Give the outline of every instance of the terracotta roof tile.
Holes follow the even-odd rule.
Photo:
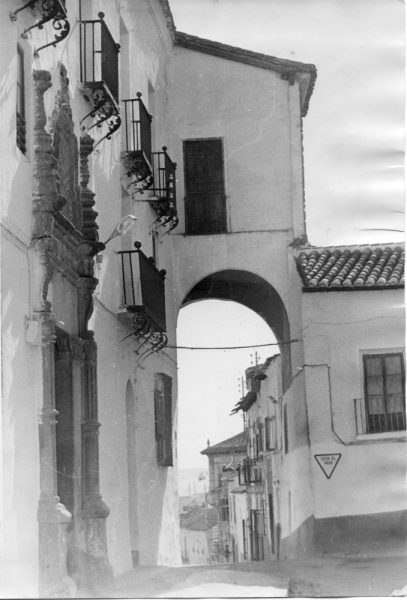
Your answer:
[[[404,286],[404,248],[400,245],[374,245],[374,246],[319,248],[305,248],[297,252],[296,258],[297,268],[302,279],[305,290],[339,290],[362,289],[374,289]]]

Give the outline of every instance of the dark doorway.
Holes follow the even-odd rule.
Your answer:
[[[73,380],[72,359],[70,347],[70,339],[68,334],[58,329],[55,347],[55,407],[58,412],[56,419],[56,448],[57,470],[57,492],[60,500],[69,511],[73,514],[74,502],[74,421],[73,392]]]
[[[224,172],[222,139],[200,139],[184,141],[184,157],[186,200],[186,234],[216,234],[226,232],[226,209],[224,185]]]

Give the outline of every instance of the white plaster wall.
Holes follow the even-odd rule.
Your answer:
[[[39,494],[39,445],[38,432],[42,390],[41,381],[41,348],[27,345],[25,341],[25,316],[29,311],[28,266],[28,249],[2,228],[1,246],[2,256],[7,256],[7,261],[3,261],[1,272],[2,306],[1,319],[2,326],[1,355],[2,389],[2,452],[1,463],[2,467],[1,492],[2,498],[0,552],[2,579],[2,594],[8,597],[21,597],[38,593],[38,527],[37,514]]]
[[[315,498],[315,517],[327,517],[396,511],[405,509],[406,503],[405,474],[405,433],[356,436],[354,398],[364,397],[362,358],[364,352],[401,350],[404,346],[404,315],[402,290],[377,291],[368,291],[303,294],[305,361],[308,365],[318,364],[329,365],[331,378],[333,428],[332,432],[328,372],[326,366],[305,367],[312,455],[339,452],[342,456],[331,478],[327,479],[312,456],[312,475]]]
[[[238,555],[236,558],[237,562],[241,562],[246,560],[244,557],[244,550],[243,535],[242,520],[247,521],[247,492],[241,493],[231,493],[229,496],[229,501],[231,501],[231,496],[234,496],[235,502],[236,523],[231,526],[231,534],[233,535],[238,547]],[[249,552],[249,542],[247,546]]]
[[[182,48],[176,47],[172,64],[170,86],[170,96],[178,140],[176,158],[177,164],[182,165],[182,140],[194,138],[221,137],[224,141],[225,189],[227,198],[228,230],[234,231],[286,229],[293,227],[292,207],[293,203],[292,187],[295,178],[302,177],[301,171],[295,168],[298,158],[292,152],[292,145],[301,148],[301,122],[298,89],[296,99],[290,103],[290,85],[271,71]],[[183,220],[184,183],[179,172],[178,191],[181,224]],[[295,203],[300,201],[296,193]]]
[[[122,215],[133,214],[138,219],[131,233],[111,241],[103,252],[96,272],[99,282],[96,292],[95,312],[92,321],[98,348],[98,378],[99,400],[101,493],[111,511],[107,521],[109,556],[116,573],[131,568],[130,543],[128,527],[128,473],[126,455],[126,431],[125,394],[126,384],[129,378],[134,388],[136,413],[136,428],[134,432],[136,448],[137,504],[130,508],[138,517],[138,543],[139,559],[142,564],[180,564],[179,548],[176,449],[177,427],[177,410],[176,353],[170,349],[148,358],[142,365],[137,365],[136,349],[140,342],[131,337],[124,339],[132,332],[118,321],[117,313],[122,301],[121,267],[117,250],[132,250],[134,240],[139,240],[146,255],[153,255],[151,228],[157,217],[147,203],[137,201],[146,199],[148,193],[135,199],[130,197],[121,185],[120,152],[123,146],[124,126],[93,157],[93,176],[89,186],[96,194],[100,240],[105,241]],[[164,144],[171,148],[166,100],[166,67],[171,40],[158,2],[119,2],[120,15],[114,3],[100,2],[101,8],[106,14],[105,20],[118,36],[120,29],[120,16],[125,27],[123,45],[127,56],[121,56],[121,65],[126,71],[121,80],[122,98],[135,98],[138,91],[142,92],[145,104],[149,109],[148,82],[154,87],[154,136],[156,144],[153,150],[159,151]],[[154,428],[154,405],[153,392],[155,372],[165,372],[173,378],[173,423],[174,467],[161,467],[157,465]],[[172,240],[169,235],[156,239],[156,266],[167,270],[166,291],[167,334],[171,345],[175,345],[176,307],[173,298]]]
[[[208,564],[209,560],[208,553],[207,532],[203,531],[195,531],[181,528],[180,533],[182,548],[182,555],[185,556],[185,547],[187,551],[186,555],[189,559],[188,564],[193,565]]]

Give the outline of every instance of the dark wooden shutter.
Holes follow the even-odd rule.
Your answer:
[[[288,419],[287,404],[285,404],[284,407],[283,411],[284,431],[284,452],[287,454],[289,451],[288,429]]]
[[[172,434],[172,379],[168,376],[164,374],[164,409],[165,413],[164,420],[164,464],[167,466],[173,466]]]
[[[186,234],[212,234],[226,232],[226,211],[224,185],[223,152],[221,139],[201,139],[184,141],[184,158],[186,193]]]

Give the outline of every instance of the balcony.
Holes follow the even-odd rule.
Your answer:
[[[68,36],[70,29],[70,25],[67,17],[67,13],[65,5],[65,0],[31,0],[19,8],[9,14],[12,21],[17,20],[17,14],[28,8],[39,12],[40,18],[29,27],[24,30],[22,34],[23,39],[27,37],[27,33],[35,28],[42,29],[44,25],[51,21],[54,31],[55,29],[54,40],[35,49],[34,55],[37,56],[40,51],[50,46],[54,46]]]
[[[110,139],[112,135],[120,126],[121,122],[118,105],[118,90],[119,86],[118,73],[118,64],[119,46],[114,40],[104,20],[104,13],[98,13],[99,20],[80,21],[80,78],[82,86],[82,93],[91,106],[91,111],[82,119],[81,124],[88,118],[94,119],[93,124],[88,128],[88,132],[95,127],[100,128],[104,124],[108,130],[98,142],[95,147],[104,139]]]
[[[367,399],[363,398],[354,399],[354,405],[356,428],[357,435],[405,431],[406,429],[406,419],[404,397],[402,394],[393,394],[393,396],[386,406],[381,396],[375,397],[372,396]]]
[[[131,99],[123,100],[125,121],[125,150],[122,154],[123,173],[126,179],[125,186],[127,190],[141,193],[152,185],[153,181],[151,137],[151,125],[152,117],[147,110],[141,98],[142,94],[138,92],[135,99]]]
[[[118,316],[123,323],[132,329],[132,334],[141,342],[136,351],[140,360],[145,360],[149,355],[159,351],[167,345],[166,326],[165,297],[165,270],[159,271],[156,267],[153,258],[149,258],[142,252],[140,242],[134,242],[135,250],[125,251],[120,251],[122,280],[122,302]]]
[[[163,145],[162,152],[152,152],[153,184],[152,188],[153,196],[150,200],[153,208],[158,216],[158,220],[162,226],[169,225],[169,231],[176,227],[179,221],[177,214],[176,203],[176,164],[170,158],[167,152],[167,147]]]
[[[241,465],[239,465],[238,469],[239,485],[245,485],[262,482],[262,470],[260,466],[257,466],[257,460],[250,458],[246,458]]]

